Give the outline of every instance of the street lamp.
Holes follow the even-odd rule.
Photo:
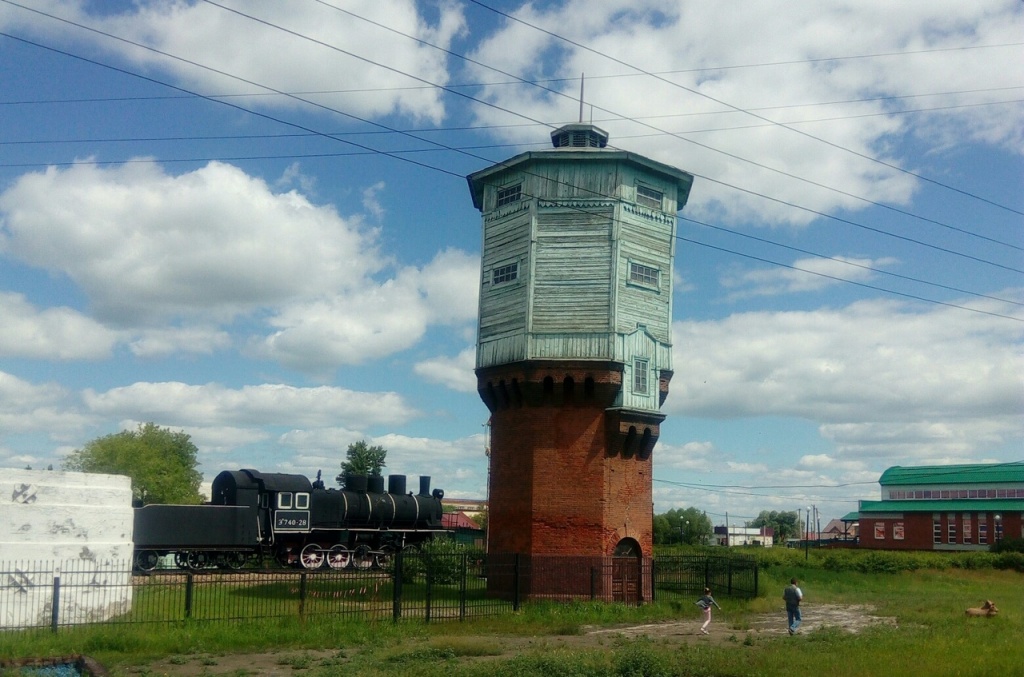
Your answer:
[[[685,543],[685,535],[689,533],[689,524],[690,524],[689,520],[685,520],[685,526],[684,537],[683,539]]]
[[[1002,533],[1002,516],[999,514],[995,514],[994,518],[995,526],[995,537],[996,541],[997,549],[1001,541]]]

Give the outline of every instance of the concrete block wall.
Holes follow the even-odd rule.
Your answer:
[[[129,477],[99,474],[5,469],[0,475],[0,627],[19,627],[49,624],[53,617],[54,578],[59,578],[61,587],[58,618],[61,623],[103,620],[130,608],[131,596],[130,580],[133,518],[131,486]]]

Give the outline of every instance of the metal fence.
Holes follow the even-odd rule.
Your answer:
[[[562,600],[585,599],[638,604],[655,599],[659,591],[690,593],[712,586],[716,595],[754,596],[757,590],[757,567],[753,559],[709,556],[661,557],[656,559],[412,553],[401,553],[385,570],[336,570],[244,569],[237,571],[203,570],[159,570],[143,576],[132,572],[128,562],[99,563],[83,560],[58,563],[0,563],[0,629],[43,627],[59,628],[87,623],[165,623],[185,620],[216,621],[262,618],[350,616],[365,619],[461,620],[511,612],[528,600]]]

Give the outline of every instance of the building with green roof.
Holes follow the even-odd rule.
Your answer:
[[[888,469],[880,476],[881,501],[860,501],[857,514],[861,547],[880,549],[947,550],[985,550],[1004,538],[1024,538],[1024,461],[1008,463],[905,467],[895,466]]]

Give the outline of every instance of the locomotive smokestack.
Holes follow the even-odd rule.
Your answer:
[[[405,495],[406,493],[406,475],[389,475],[388,480],[388,493],[392,494]]]
[[[420,488],[419,495],[426,496],[430,496],[430,490],[431,476],[420,476]]]

